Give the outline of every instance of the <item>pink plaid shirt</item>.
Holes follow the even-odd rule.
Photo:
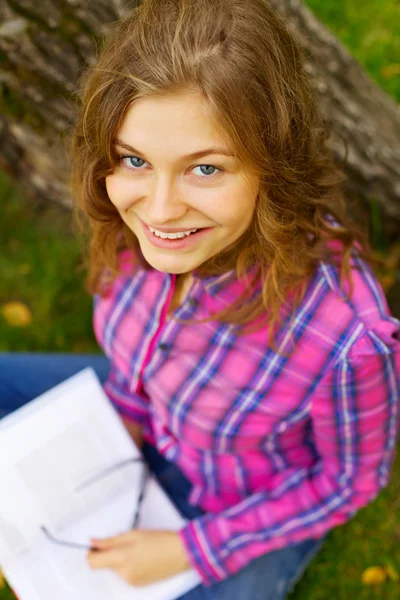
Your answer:
[[[131,266],[133,255],[127,250],[121,256],[123,271],[105,297],[95,296],[94,329],[99,343],[111,361],[110,377],[104,388],[119,413],[143,425],[145,438],[169,460],[175,462],[193,485],[189,503],[200,506],[206,514],[187,523],[180,532],[192,564],[206,586],[229,577],[260,555],[309,538],[318,538],[349,519],[387,484],[397,437],[400,388],[400,321],[391,316],[382,289],[369,268],[353,253],[352,264],[362,266],[362,271],[352,270],[355,283],[352,301],[342,301],[336,267],[320,263],[295,314],[293,329],[294,348],[282,358],[269,347],[265,329],[245,335],[238,335],[234,326],[213,321],[204,324],[182,325],[166,316],[177,276]],[[186,300],[173,314],[181,318],[204,317],[235,298],[244,285],[231,274],[194,280]],[[277,344],[282,351],[291,347],[287,321],[278,329]]]

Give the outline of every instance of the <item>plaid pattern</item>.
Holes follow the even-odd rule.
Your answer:
[[[284,351],[291,349],[284,358],[269,348],[266,329],[240,336],[232,325],[211,321],[205,324],[183,325],[165,318],[177,276],[152,270],[132,269],[133,254],[126,250],[121,256],[123,272],[104,297],[95,296],[94,329],[99,343],[111,361],[111,373],[104,389],[119,412],[143,425],[145,439],[156,446],[167,459],[176,463],[193,485],[189,501],[207,512],[189,523],[179,532],[191,559],[206,586],[229,577],[259,555],[312,537],[317,539],[352,517],[357,510],[369,503],[388,482],[398,429],[400,386],[400,321],[390,315],[384,292],[367,265],[353,251],[352,264],[361,267],[361,272],[353,268],[354,292],[351,300],[343,301],[336,267],[321,262],[295,315],[291,348],[288,316],[277,332],[277,347]],[[181,318],[202,318],[233,300],[244,286],[230,273],[221,277],[196,278],[186,300],[174,313]]]

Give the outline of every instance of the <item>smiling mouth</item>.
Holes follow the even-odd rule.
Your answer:
[[[169,240],[184,239],[186,238],[194,235],[200,231],[205,228],[201,228],[190,230],[186,230],[191,232],[190,233],[174,234],[168,234],[163,232],[157,233],[153,231],[152,232],[150,228],[149,229],[153,236],[163,240],[167,239]]]
[[[190,231],[189,235],[185,234],[184,231],[175,233],[157,232],[159,235],[152,231],[150,227],[142,221],[141,223],[146,237],[156,247],[171,249],[175,248],[177,249],[189,247],[194,237],[202,238],[213,227],[203,227],[191,230],[189,229],[185,231]],[[179,233],[179,237],[168,237],[171,236],[175,236]]]

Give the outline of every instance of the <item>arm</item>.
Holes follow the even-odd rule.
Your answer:
[[[375,336],[375,345],[361,337],[358,354],[353,352],[351,358],[343,358],[324,376],[311,396],[310,409],[315,445],[321,459],[311,468],[289,469],[276,475],[268,491],[259,491],[238,504],[218,514],[208,513],[188,523],[180,532],[181,537],[192,565],[200,574],[206,586],[226,578],[244,567],[253,559],[263,554],[311,537],[318,538],[334,527],[344,523],[378,494],[379,490],[387,484],[397,435],[400,391],[400,344],[393,340],[394,348],[388,347]]]
[[[122,416],[122,421],[128,432],[138,448],[142,450],[143,444],[143,427],[141,424],[131,421],[125,417]]]
[[[103,387],[105,392],[118,412],[129,434],[140,450],[142,448],[143,442],[143,435],[150,432],[150,424],[148,406],[148,400],[139,394],[130,390],[127,380],[112,362],[108,378]]]
[[[143,433],[148,432],[151,438],[148,408],[148,399],[130,389],[129,382],[115,363],[113,355],[114,331],[110,339],[109,330],[110,324],[109,315],[118,305],[118,297],[121,291],[121,286],[127,284],[123,276],[113,281],[111,287],[106,295],[95,294],[93,299],[94,305],[93,325],[96,338],[100,346],[110,360],[110,369],[108,378],[103,387],[105,392],[118,412],[129,434],[138,447],[141,448],[143,443]],[[134,258],[131,251],[126,250],[119,254],[119,266],[123,272],[130,271],[131,263]],[[102,276],[102,283],[105,288],[109,272],[105,270]]]

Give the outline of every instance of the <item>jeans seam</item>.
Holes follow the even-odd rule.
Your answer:
[[[297,570],[295,574],[288,582],[287,589],[287,593],[291,593],[294,589],[295,585],[299,582],[308,566],[312,560],[320,550],[323,544],[324,538],[318,542],[303,558],[298,566]]]

